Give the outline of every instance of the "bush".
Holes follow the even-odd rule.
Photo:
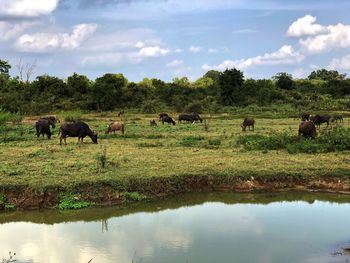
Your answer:
[[[275,134],[264,136],[266,135],[252,135],[240,136],[237,142],[238,144],[243,146],[246,150],[261,150],[265,151],[270,150],[275,150],[286,149],[288,152],[293,154],[298,153],[322,153],[338,151],[345,151],[350,150],[350,129],[342,127],[335,127],[326,130],[319,134],[319,136],[314,140],[309,140],[302,137],[294,136],[284,133]]]
[[[203,112],[203,107],[201,102],[193,102],[189,104],[185,107],[185,111],[188,112],[198,113],[199,114]]]
[[[81,111],[77,110],[73,110],[75,111],[66,111],[61,113],[60,115],[63,116],[64,121],[69,122],[76,122],[82,120],[82,115],[83,115]]]
[[[22,116],[18,113],[11,113],[0,109],[0,126],[4,125],[8,122],[14,122],[12,123],[19,122],[22,120]]]

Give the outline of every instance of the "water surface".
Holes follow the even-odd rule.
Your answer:
[[[150,203],[135,204],[127,207],[96,208],[77,211],[53,211],[17,212],[0,214],[0,260],[7,257],[9,250],[17,253],[17,262],[31,262],[35,263],[60,262],[90,262],[151,263],[166,263],[253,262],[314,262],[321,263],[350,261],[350,256],[334,256],[333,253],[350,244],[350,196],[329,194],[293,193],[269,194],[197,193]]]

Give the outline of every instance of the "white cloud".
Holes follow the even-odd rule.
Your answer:
[[[287,35],[293,37],[299,37],[309,35],[316,35],[321,33],[325,33],[328,31],[327,27],[317,24],[315,24],[317,18],[310,15],[307,15],[303,17],[298,19],[290,25],[289,29],[288,27]]]
[[[42,15],[47,15],[54,11],[58,5],[59,0],[0,0],[0,15],[14,16],[25,17],[34,17]]]
[[[105,53],[96,55],[86,56],[82,59],[81,64],[84,66],[92,67],[104,65],[105,66],[117,66],[127,64],[135,64],[140,63],[143,59],[143,58],[139,56],[137,52],[115,52],[111,53]]]
[[[135,46],[135,47],[140,48],[144,47],[145,45],[143,42],[139,41],[138,41]]]
[[[97,26],[96,24],[81,24],[74,26],[72,34],[64,33],[60,33],[56,34],[50,33],[43,33],[27,34],[23,35],[17,40],[16,44],[17,48],[23,51],[42,52],[58,49],[74,49],[80,46],[83,41],[96,30]]]
[[[182,49],[178,48],[173,51],[176,53],[182,53],[184,51]]]
[[[0,21],[0,41],[5,41],[14,38],[24,31],[26,29],[36,24],[37,23],[31,22],[27,22],[13,23],[5,21]]]
[[[209,48],[208,51],[208,53],[217,53],[218,51],[218,50],[213,48]]]
[[[197,53],[201,51],[203,49],[199,46],[190,46],[189,49],[189,51],[193,53]]]
[[[301,49],[304,53],[315,54],[324,52],[332,50],[338,48],[345,48],[350,47],[350,25],[345,25],[340,23],[335,25],[330,25],[326,26],[315,23],[317,18],[310,15],[306,15],[292,23],[287,32],[288,36],[300,38],[299,42]]]
[[[304,55],[299,52],[294,50],[292,46],[288,45],[284,45],[278,50],[272,53],[267,53],[261,56],[252,57],[247,59],[234,60],[226,60],[218,65],[209,66],[208,64],[203,65],[201,69],[207,70],[211,70],[211,69],[223,71],[227,68],[235,68],[244,69],[249,68],[254,66],[267,65],[276,65],[291,64],[295,64],[300,62],[304,59]]]
[[[345,48],[350,47],[350,25],[339,24],[335,25],[331,25],[327,26],[328,33],[324,34],[317,35],[313,37],[309,37],[306,39],[301,39],[299,42],[305,52],[312,53],[320,53],[325,51],[329,51],[336,48]]]
[[[330,63],[328,67],[330,69],[335,69],[350,70],[350,54],[347,55],[339,59],[333,59]]]
[[[166,63],[166,67],[178,67],[182,65],[183,65],[184,61],[180,60],[176,60],[176,59],[172,61],[167,64]]]
[[[171,51],[168,49],[164,49],[158,46],[152,46],[148,47],[144,47],[139,50],[139,56],[144,57],[154,57],[163,56],[169,53]]]

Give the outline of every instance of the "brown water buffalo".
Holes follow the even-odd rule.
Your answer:
[[[97,134],[91,131],[91,130],[87,124],[83,122],[77,122],[73,123],[63,123],[61,127],[60,128],[60,144],[62,144],[62,140],[64,140],[65,145],[66,143],[66,138],[69,137],[78,137],[78,143],[83,141],[83,139],[87,136],[89,136],[93,142],[93,143],[97,144]]]
[[[157,124],[155,120],[153,119],[154,120],[150,120],[150,126],[157,126]]]
[[[303,136],[305,138],[310,138],[315,139],[316,137],[316,129],[315,124],[311,121],[304,121],[300,123],[298,133],[299,136]]]
[[[162,124],[164,125],[165,121],[166,123],[170,123],[174,125],[177,124],[175,122],[171,117],[167,116],[163,116],[161,119]]]
[[[46,134],[48,139],[50,140],[52,133],[50,129],[50,125],[53,128],[55,128],[55,123],[49,119],[39,119],[35,124],[36,132],[38,139],[42,134],[43,136]]]
[[[331,116],[327,115],[320,115],[316,114],[318,115],[312,116],[311,115],[310,119],[314,124],[320,128],[320,125],[323,123],[327,123],[327,128],[329,125],[329,121],[330,123]]]
[[[242,131],[245,131],[246,129],[247,126],[249,131],[251,126],[252,127],[252,131],[254,131],[255,120],[253,118],[249,117],[245,118],[241,126],[242,127]]]
[[[114,122],[110,124],[109,123],[107,130],[106,129],[105,134],[108,134],[112,132],[115,133],[117,131],[121,131],[121,132],[123,135],[125,131],[125,127],[124,123],[118,122]]]
[[[305,112],[301,114],[301,119],[302,121],[306,121],[309,120],[310,116],[310,114]]]

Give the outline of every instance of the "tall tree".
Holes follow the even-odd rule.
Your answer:
[[[234,68],[232,69],[226,69],[220,76],[219,83],[220,81],[220,94],[221,100],[224,105],[229,105],[227,106],[233,105],[236,103],[240,104],[243,103],[242,84],[243,86],[244,81],[244,77],[243,72]]]
[[[117,74],[107,73],[101,77],[96,79],[95,83],[93,87],[93,98],[96,104],[98,110],[110,110],[119,105],[122,100],[121,95],[122,97],[122,90],[127,84],[127,79],[121,74]]]
[[[335,80],[341,80],[345,79],[346,75],[347,74],[341,74],[337,71],[336,70],[332,70],[320,69],[321,70],[313,71],[312,71],[308,77],[309,80],[314,80],[312,79],[328,81]]]
[[[293,80],[292,75],[285,72],[279,72],[281,73],[277,73],[273,78],[276,82],[276,86],[281,89],[288,90],[289,90],[293,89],[294,85],[294,81]]]

